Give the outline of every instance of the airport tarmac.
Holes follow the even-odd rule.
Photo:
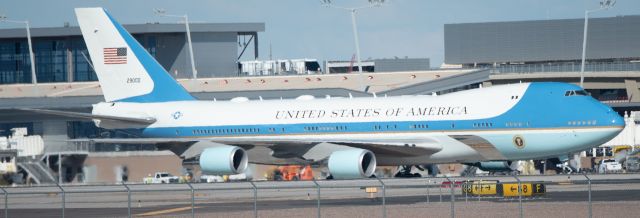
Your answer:
[[[389,217],[414,216],[427,213],[434,216],[450,216],[450,189],[440,185],[445,178],[420,178],[418,179],[384,179],[386,197],[385,202]],[[519,177],[523,182],[532,181],[543,181],[547,186],[547,193],[543,196],[523,198],[523,212],[528,217],[565,217],[586,216],[588,194],[586,180],[582,175],[560,176],[523,176]],[[340,217],[357,217],[382,216],[382,191],[379,187],[377,193],[365,193],[364,187],[380,186],[379,180],[318,181],[321,187],[321,216]],[[297,182],[254,182],[258,190],[257,208],[260,217],[279,217],[283,216],[312,217],[317,215],[317,188],[312,181],[299,181]],[[253,217],[253,186],[247,182],[236,183],[194,184],[194,209],[196,216],[209,217]],[[623,217],[640,213],[640,174],[615,174],[613,175],[592,175],[592,193],[594,216]],[[102,186],[65,186],[65,216],[70,217],[126,217],[128,213],[128,195],[124,186],[106,185]],[[144,185],[130,184],[131,196],[131,214],[135,216],[191,216],[191,192],[186,184]],[[9,193],[9,217],[61,217],[62,195],[58,193],[61,189],[53,187],[5,188]],[[455,189],[455,210],[458,217],[472,217],[518,216],[518,198],[484,197],[480,198],[466,195]],[[456,177],[451,180],[481,179],[486,180],[515,181],[514,177],[482,177],[466,178]]]

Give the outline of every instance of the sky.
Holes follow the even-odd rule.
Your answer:
[[[273,59],[286,59],[311,58],[321,60],[350,60],[355,53],[355,46],[351,24],[351,17],[348,11],[323,6],[319,0],[54,0],[0,0],[0,14],[14,20],[29,20],[32,27],[61,27],[68,21],[73,27],[78,25],[72,8],[81,7],[105,7],[121,24],[134,24],[154,22],[167,23],[176,23],[178,18],[160,17],[153,14],[153,8],[161,8],[166,10],[168,14],[187,14],[191,22],[223,23],[244,22],[264,22],[266,27],[265,32],[258,33],[260,59],[269,59],[270,47]],[[357,12],[357,20],[362,60],[385,58],[430,58],[432,67],[440,66],[444,58],[444,24],[484,22],[584,18],[584,11],[599,8],[599,0],[386,0],[383,6],[363,9]],[[613,9],[594,13],[589,17],[607,17],[629,15],[640,15],[640,0],[619,0]],[[369,4],[367,0],[332,0],[333,5],[343,7],[354,7],[365,6]],[[18,24],[0,23],[0,28],[21,28]],[[253,58],[252,55],[245,55],[243,59]],[[252,54],[252,50],[247,50],[247,54]]]

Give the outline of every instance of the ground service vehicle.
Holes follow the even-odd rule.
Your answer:
[[[178,183],[179,181],[179,177],[171,175],[170,173],[166,172],[156,172],[154,176],[145,177],[143,180],[145,184],[149,184],[168,183]]]
[[[622,171],[622,165],[615,160],[616,159],[604,159],[600,162],[599,169],[598,173],[610,173]]]

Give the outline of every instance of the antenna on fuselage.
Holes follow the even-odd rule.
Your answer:
[[[349,97],[350,99],[354,97],[353,96],[352,93],[349,93]]]
[[[375,92],[372,93],[374,98],[377,98],[377,96]]]
[[[262,96],[259,96],[259,100],[262,101],[263,101],[263,100]]]

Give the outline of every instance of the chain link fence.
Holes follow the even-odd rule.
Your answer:
[[[4,195],[2,204],[4,217],[41,217],[45,214],[54,217],[84,217],[97,216],[116,217],[157,216],[166,215],[188,217],[218,216],[249,217],[271,217],[282,216],[305,217],[336,217],[363,216],[386,217],[421,216],[448,217],[616,217],[637,215],[640,209],[640,175],[578,175],[555,176],[449,177],[400,179],[328,180],[284,182],[261,181],[257,182],[154,184],[74,185],[63,185],[20,187],[0,187]]]

